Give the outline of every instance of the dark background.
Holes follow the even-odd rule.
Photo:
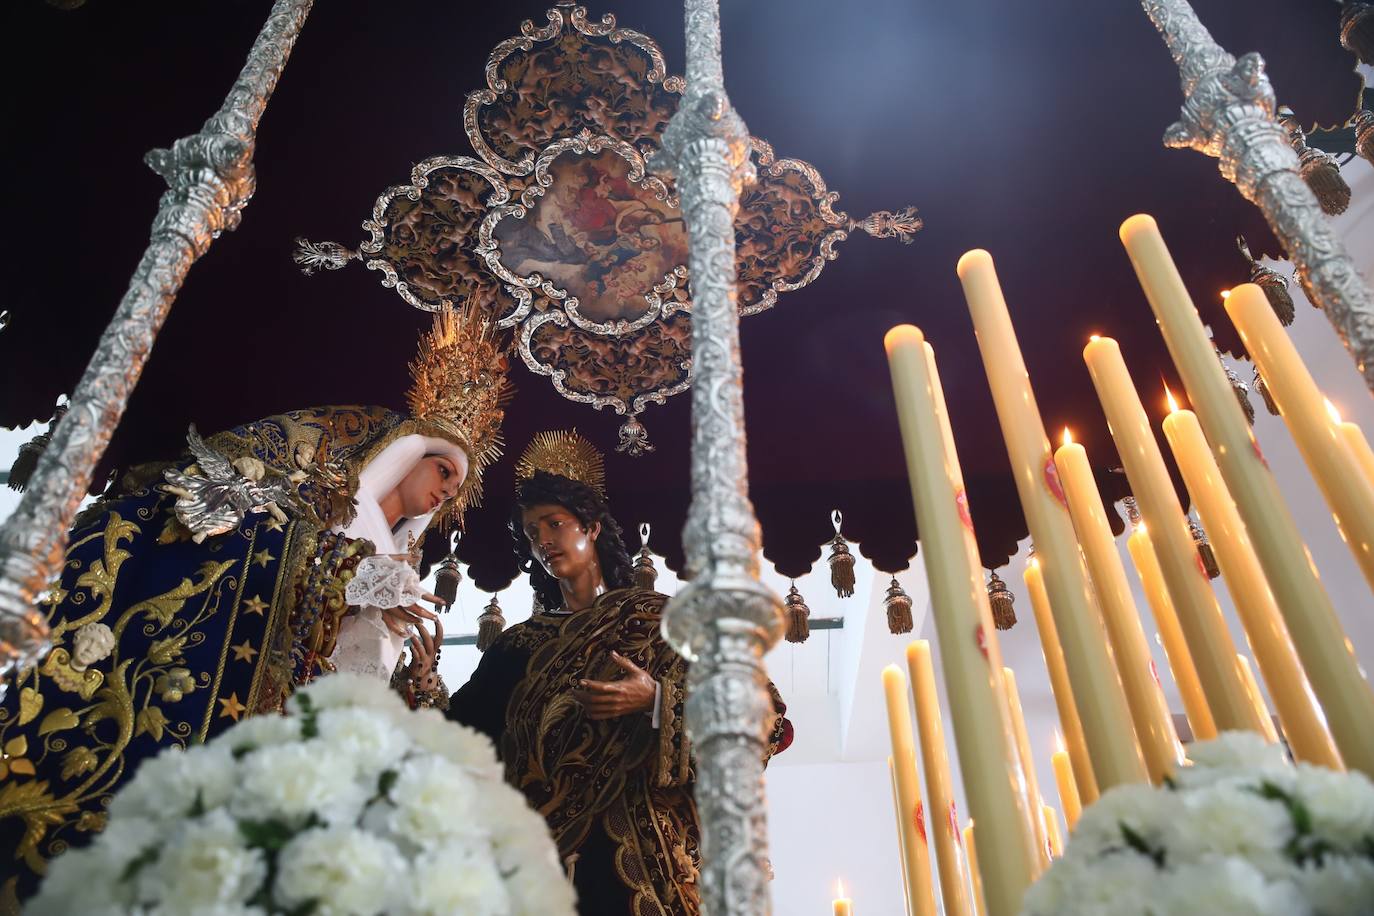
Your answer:
[[[1091,454],[1107,497],[1121,496],[1123,483],[1105,470],[1118,463],[1079,351],[1089,332],[1117,336],[1148,405],[1174,373],[1116,234],[1121,220],[1137,211],[1153,212],[1222,347],[1237,346],[1217,293],[1247,276],[1233,239],[1243,232],[1257,254],[1279,252],[1261,217],[1200,153],[1164,150],[1160,138],[1182,101],[1176,69],[1137,3],[892,0],[723,0],[725,74],[732,99],[754,134],[817,167],[851,216],[915,203],[927,225],[912,246],[853,236],[816,282],[742,324],[751,483],[768,558],[795,576],[820,557],[834,506],[845,511],[845,532],[881,569],[900,570],[914,553],[915,531],[881,339],[893,323],[919,323],[937,348],[985,564],[1001,565],[1026,533],[954,264],[972,246],[993,252],[1048,429],[1069,424]],[[179,450],[189,421],[209,431],[296,407],[333,403],[405,404],[406,363],[427,320],[358,266],[306,279],[290,260],[295,235],[355,244],[376,196],[433,153],[471,154],[459,117],[466,93],[481,86],[488,51],[529,17],[542,24],[549,1],[318,0],[259,129],[258,190],[238,231],[222,237],[188,276],[99,472]],[[27,0],[5,4],[4,302],[14,319],[0,335],[0,425],[48,417],[56,398],[76,383],[143,250],[162,186],[140,157],[196,129],[219,106],[271,4],[265,0],[93,0],[71,12]],[[514,454],[541,428],[576,426],[607,450],[611,502],[625,526],[653,522],[653,546],[677,566],[686,504],[689,394],[644,415],[658,452],[635,460],[613,453],[618,418],[566,401],[520,366],[506,433]],[[1352,114],[1361,84],[1337,38],[1338,3],[1315,0],[1194,0],[1194,8],[1228,51],[1262,51],[1280,98],[1307,124],[1341,124]],[[480,586],[497,589],[515,573],[503,528],[511,482],[509,459],[490,473],[488,507],[471,514],[462,552]],[[609,13],[660,42],[672,73],[683,72],[681,4],[614,1],[588,10]]]

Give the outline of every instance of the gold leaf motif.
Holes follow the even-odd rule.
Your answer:
[[[100,832],[104,830],[108,819],[107,813],[102,811],[98,812],[89,810],[82,812],[75,825],[76,829],[80,832]]]
[[[61,775],[64,780],[70,780],[95,769],[98,763],[98,759],[95,753],[87,747],[76,747],[64,756],[61,771]]]
[[[154,665],[166,665],[171,663],[179,657],[186,641],[186,636],[171,637],[155,641],[150,647],[148,653],[148,658]]]
[[[201,580],[197,582],[185,577],[177,586],[165,593],[137,603],[130,607],[125,613],[131,616],[142,612],[162,626],[168,625],[189,598],[207,591],[233,565],[233,561],[217,562],[210,561],[203,564],[197,572]]]
[[[33,720],[41,710],[44,702],[44,697],[38,691],[31,687],[25,687],[20,692],[18,724],[22,726]]]
[[[135,720],[136,724],[135,737],[147,732],[152,736],[155,741],[162,741],[164,729],[168,721],[165,715],[159,707],[150,705],[138,713]]]
[[[158,545],[167,545],[192,540],[192,533],[174,515],[170,515],[157,539]]]
[[[52,711],[44,718],[39,727],[37,734],[43,736],[53,732],[64,730],[76,727],[80,721],[78,715],[69,708],[64,707]]]

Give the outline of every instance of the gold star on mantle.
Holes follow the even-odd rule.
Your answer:
[[[253,555],[253,562],[258,564],[264,568],[274,559],[266,548]]]
[[[246,639],[241,645],[231,646],[235,660],[241,660],[251,663],[258,652]]]
[[[270,606],[257,595],[243,602],[243,606],[246,612],[251,614],[264,615],[264,610]]]
[[[220,717],[228,717],[237,722],[245,711],[248,708],[238,700],[236,693],[231,693],[229,698],[222,698],[218,700],[222,707],[220,713]]]

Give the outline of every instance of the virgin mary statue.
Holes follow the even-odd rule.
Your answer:
[[[112,794],[144,759],[170,746],[200,742],[247,715],[279,712],[294,687],[338,668],[389,679],[408,627],[433,614],[417,606],[427,595],[406,555],[429,526],[455,523],[480,492],[482,471],[500,454],[500,425],[508,389],[505,354],[486,323],[441,312],[413,364],[408,416],[379,407],[349,406],[295,410],[201,439],[191,428],[188,453],[175,460],[135,467],[75,521],[62,573],[45,598],[54,647],[41,663],[20,673],[0,709],[0,914],[33,893],[49,858],[101,831]]]

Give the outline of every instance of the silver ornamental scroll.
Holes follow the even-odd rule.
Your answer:
[[[35,602],[60,570],[69,527],[99,459],[121,417],[154,342],[188,270],[222,232],[236,228],[255,187],[253,159],[257,126],[314,0],[277,0],[225,102],[197,133],[177,140],[170,149],[151,150],[144,159],[168,184],[152,226],[150,241],[118,308],[71,397],[69,411],[55,429],[18,507],[0,531],[0,676],[36,660],[48,648],[48,627]]]
[[[783,619],[780,601],[758,582],[759,527],[748,494],[736,282],[735,217],[742,187],[754,180],[747,128],[730,105],[723,84],[718,0],[686,0],[686,93],[663,135],[663,151],[653,165],[675,176],[689,237],[689,266],[693,296],[692,346],[695,374],[692,390],[692,500],[684,531],[688,585],[667,605],[664,621],[665,637],[692,662],[686,719],[698,762],[695,791],[702,824],[700,884],[703,913],[753,915],[770,913],[763,759],[773,716],[762,655],[782,637]]]
[[[1164,141],[1168,147],[1194,149],[1219,159],[1219,171],[1259,208],[1303,279],[1306,293],[1323,311],[1354,358],[1369,387],[1374,391],[1374,297],[1300,174],[1299,160],[1276,116],[1277,103],[1260,54],[1251,52],[1237,59],[1217,44],[1186,0],[1142,0],[1143,9],[1164,38],[1180,71],[1185,99],[1180,119],[1166,130]]]

